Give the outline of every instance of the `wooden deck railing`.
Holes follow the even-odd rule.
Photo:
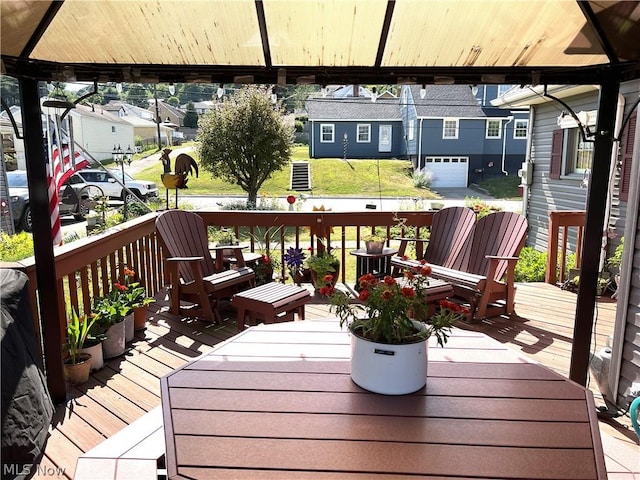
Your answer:
[[[38,304],[37,266],[33,257],[11,264],[1,264],[1,268],[16,268],[26,273],[29,279],[28,285],[34,323],[40,346],[44,347],[48,339],[42,337],[42,326],[44,321],[57,323],[61,332],[65,332],[68,312],[73,308],[81,314],[90,312],[94,299],[103,295],[111,289],[114,282],[122,280],[124,267],[134,270],[147,290],[147,295],[154,295],[165,286],[167,280],[163,265],[164,257],[155,229],[156,213],[151,213],[110,229],[102,234],[82,239],[55,249],[56,287],[60,307],[57,314],[52,312],[46,319],[40,318]],[[375,227],[385,228],[391,239],[391,228],[399,224],[393,212],[365,212],[349,213],[322,211],[304,213],[298,212],[251,212],[239,211],[199,212],[208,226],[232,229],[243,244],[248,244],[252,252],[259,248],[256,236],[264,244],[264,232],[271,226],[275,236],[267,236],[266,243],[277,248],[282,256],[289,246],[317,251],[327,245],[338,248],[337,254],[344,266],[349,250],[363,247],[362,236],[372,232]],[[415,227],[419,230],[430,227],[433,212],[399,212],[406,227]],[[42,351],[61,352],[60,346],[50,346]],[[344,267],[341,271],[341,279],[344,284],[345,272]],[[402,236],[405,232],[401,228],[397,236]],[[51,364],[44,358],[45,365]]]
[[[566,267],[567,252],[569,247],[569,238],[572,233],[575,234],[575,253],[576,263],[575,268],[580,269],[582,241],[586,212],[584,211],[551,211],[549,214],[549,229],[547,251],[547,260],[545,282],[553,284],[559,281],[564,282],[567,276]],[[559,269],[560,273],[558,278],[558,257],[560,262]]]

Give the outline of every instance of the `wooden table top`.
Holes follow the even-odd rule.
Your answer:
[[[445,348],[429,345],[427,387],[411,395],[389,396],[368,393],[350,380],[350,339],[334,319],[262,325],[245,330],[213,350],[163,378],[161,384],[169,479],[388,479],[401,480],[417,475],[432,479],[607,479],[593,398],[591,392],[480,333],[456,329]]]

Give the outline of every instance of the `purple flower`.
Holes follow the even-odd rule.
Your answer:
[[[290,247],[284,255],[284,260],[287,266],[291,269],[298,269],[302,266],[303,262],[307,255],[299,248]]]

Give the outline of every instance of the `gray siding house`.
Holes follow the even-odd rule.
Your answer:
[[[407,139],[407,153],[412,160],[415,169],[429,172],[434,178],[432,185],[438,187],[461,187],[480,182],[489,177],[504,175],[516,175],[524,159],[528,135],[528,108],[523,107],[507,110],[494,107],[489,102],[497,97],[500,89],[497,85],[487,85],[475,87],[468,85],[425,85],[424,89],[419,85],[408,85],[402,87],[400,106]]]
[[[547,249],[549,211],[585,210],[591,172],[590,168],[593,155],[593,144],[583,137],[578,123],[566,107],[570,108],[589,132],[593,132],[596,124],[599,92],[596,86],[549,86],[546,92],[559,99],[561,103],[544,96],[543,88],[515,90],[507,93],[494,104],[507,107],[530,105],[531,138],[523,180],[524,188],[523,209],[529,221],[528,245],[542,251]],[[621,84],[618,98],[615,137],[618,140],[609,177],[609,194],[605,214],[607,243],[602,253],[601,262],[612,253],[622,237],[626,239],[617,298],[617,317],[613,341],[612,361],[609,373],[608,386],[616,404],[624,405],[632,383],[640,382],[640,197],[639,187],[640,171],[640,130],[637,120],[639,80]],[[570,248],[575,251],[576,237],[569,235]]]
[[[397,158],[406,156],[406,146],[403,136],[403,126],[397,99],[380,98],[373,102],[370,97],[354,96],[338,98],[309,98],[306,103],[309,123],[309,158]]]

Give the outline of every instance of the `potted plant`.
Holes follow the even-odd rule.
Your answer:
[[[341,326],[347,326],[351,334],[351,379],[362,388],[378,393],[397,395],[415,392],[425,385],[427,370],[427,340],[432,336],[436,337],[438,345],[443,346],[446,342],[454,321],[468,313],[467,309],[444,299],[435,307],[429,305],[427,296],[430,268],[424,263],[418,266],[405,270],[400,280],[387,275],[382,281],[370,273],[362,276],[359,280],[360,290],[358,303],[351,303],[350,295],[326,284],[320,292],[329,296],[331,308],[340,319]]]
[[[283,259],[293,282],[298,285],[304,280],[304,262],[306,258],[306,254],[298,247],[289,247],[285,253]]]
[[[131,308],[123,299],[118,288],[118,284],[114,284],[114,288],[106,295],[95,300],[92,312],[98,315],[98,325],[101,333],[105,334],[107,338],[103,342],[103,354],[105,359],[116,357],[124,353],[125,349],[125,317],[130,312]]]
[[[370,254],[378,254],[382,253],[386,239],[386,232],[382,227],[377,227],[373,229],[372,234],[364,235],[362,238],[365,244],[366,252]]]
[[[316,290],[319,290],[326,282],[325,277],[330,276],[332,285],[335,285],[337,281],[340,267],[340,260],[333,255],[328,249],[326,249],[315,255],[310,255],[305,261],[305,266],[310,270],[311,280]]]
[[[95,316],[84,317],[79,317],[75,310],[72,310],[72,319],[68,322],[66,331],[67,335],[66,350],[68,355],[63,361],[65,378],[73,385],[79,385],[86,382],[89,376],[91,364],[91,355],[87,353],[82,353],[81,351],[92,328],[97,319]]]
[[[278,228],[270,227],[265,230],[263,235],[253,234],[249,234],[258,245],[258,249],[261,255],[253,268],[256,276],[256,286],[262,285],[272,281],[274,271],[280,267],[279,260],[272,255],[272,249],[278,245],[278,242],[271,243],[269,239],[273,238],[282,227],[282,226],[276,227]]]
[[[145,288],[139,282],[131,281],[135,279],[135,271],[125,268],[124,271],[125,281],[124,285],[120,284],[114,285],[119,291],[124,303],[128,305],[133,313],[133,330],[143,330],[146,324],[147,308],[149,304],[155,302],[154,298],[147,296]]]

